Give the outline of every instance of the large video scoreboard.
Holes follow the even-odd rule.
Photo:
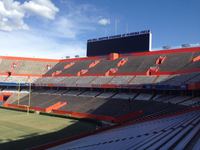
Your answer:
[[[118,53],[123,54],[127,53],[140,52],[146,52],[150,50],[151,50],[151,40],[152,36],[150,31],[148,30],[144,30],[146,31],[136,32],[112,36],[99,38],[97,39],[91,39],[87,41],[87,56],[98,56],[107,55],[111,53]]]

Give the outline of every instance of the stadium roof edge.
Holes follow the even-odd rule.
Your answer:
[[[54,62],[58,62],[61,60],[59,59],[53,59],[43,58],[39,58],[25,57],[10,56],[0,56],[0,59],[4,59],[15,60],[23,60],[36,61],[47,62],[45,61]]]
[[[0,59],[4,59],[17,60],[24,60],[33,61],[50,62],[66,62],[71,61],[88,60],[88,59],[93,60],[94,58],[94,60],[108,57],[106,56],[101,56],[85,57],[77,58],[61,59],[56,59],[40,58],[23,57],[9,56],[0,56]],[[137,56],[148,55],[165,54],[175,53],[188,52],[192,52],[199,51],[200,53],[200,46],[198,47],[181,48],[170,49],[166,50],[158,50],[147,52],[141,52],[133,53],[121,54],[122,57],[131,56]]]
[[[158,50],[146,52],[128,53],[130,54],[122,54],[122,56],[132,55],[136,56],[147,55],[162,54],[176,53],[187,52],[192,52],[199,51],[200,53],[200,47],[190,47],[188,48],[178,48],[163,50]]]

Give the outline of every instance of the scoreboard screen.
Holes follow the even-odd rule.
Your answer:
[[[136,32],[125,34],[112,36],[99,38],[97,39],[92,39],[87,41],[87,56],[100,56],[107,55],[111,53],[118,53],[123,54],[127,53],[140,52],[149,52],[147,51],[151,50],[151,33],[148,29],[147,31]]]

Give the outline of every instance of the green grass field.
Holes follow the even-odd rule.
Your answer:
[[[12,110],[0,109],[0,149],[10,149],[13,144],[13,148],[20,149],[24,149],[39,145],[50,142],[60,139],[68,137],[79,134],[82,132],[85,132],[93,130],[96,128],[96,124],[88,122],[75,120],[71,119],[55,117],[52,116],[40,115],[33,113],[28,114],[25,112],[16,111]]]

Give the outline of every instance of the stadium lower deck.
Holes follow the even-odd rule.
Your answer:
[[[113,149],[117,150],[128,149],[126,150],[139,149],[141,150],[146,149],[152,149],[150,150],[161,149],[165,150],[172,149],[180,150],[187,149],[193,149],[198,150],[200,142],[200,133],[195,136],[196,132],[200,130],[200,111],[190,112],[180,115],[167,118],[158,119],[142,123],[135,124],[117,128],[94,135],[58,146],[54,148],[51,148],[51,150],[66,149],[70,150],[79,149],[85,149],[89,150],[98,149]],[[192,138],[194,138],[192,142],[191,141]]]
[[[141,53],[137,53],[125,55],[114,54],[107,56],[69,59],[61,60],[9,57],[0,57],[0,133],[0,149],[9,149],[14,146],[17,149],[88,149],[117,149],[122,150],[127,149],[198,149],[200,145],[200,122],[199,118],[200,104],[200,47],[187,48],[154,52]]]

